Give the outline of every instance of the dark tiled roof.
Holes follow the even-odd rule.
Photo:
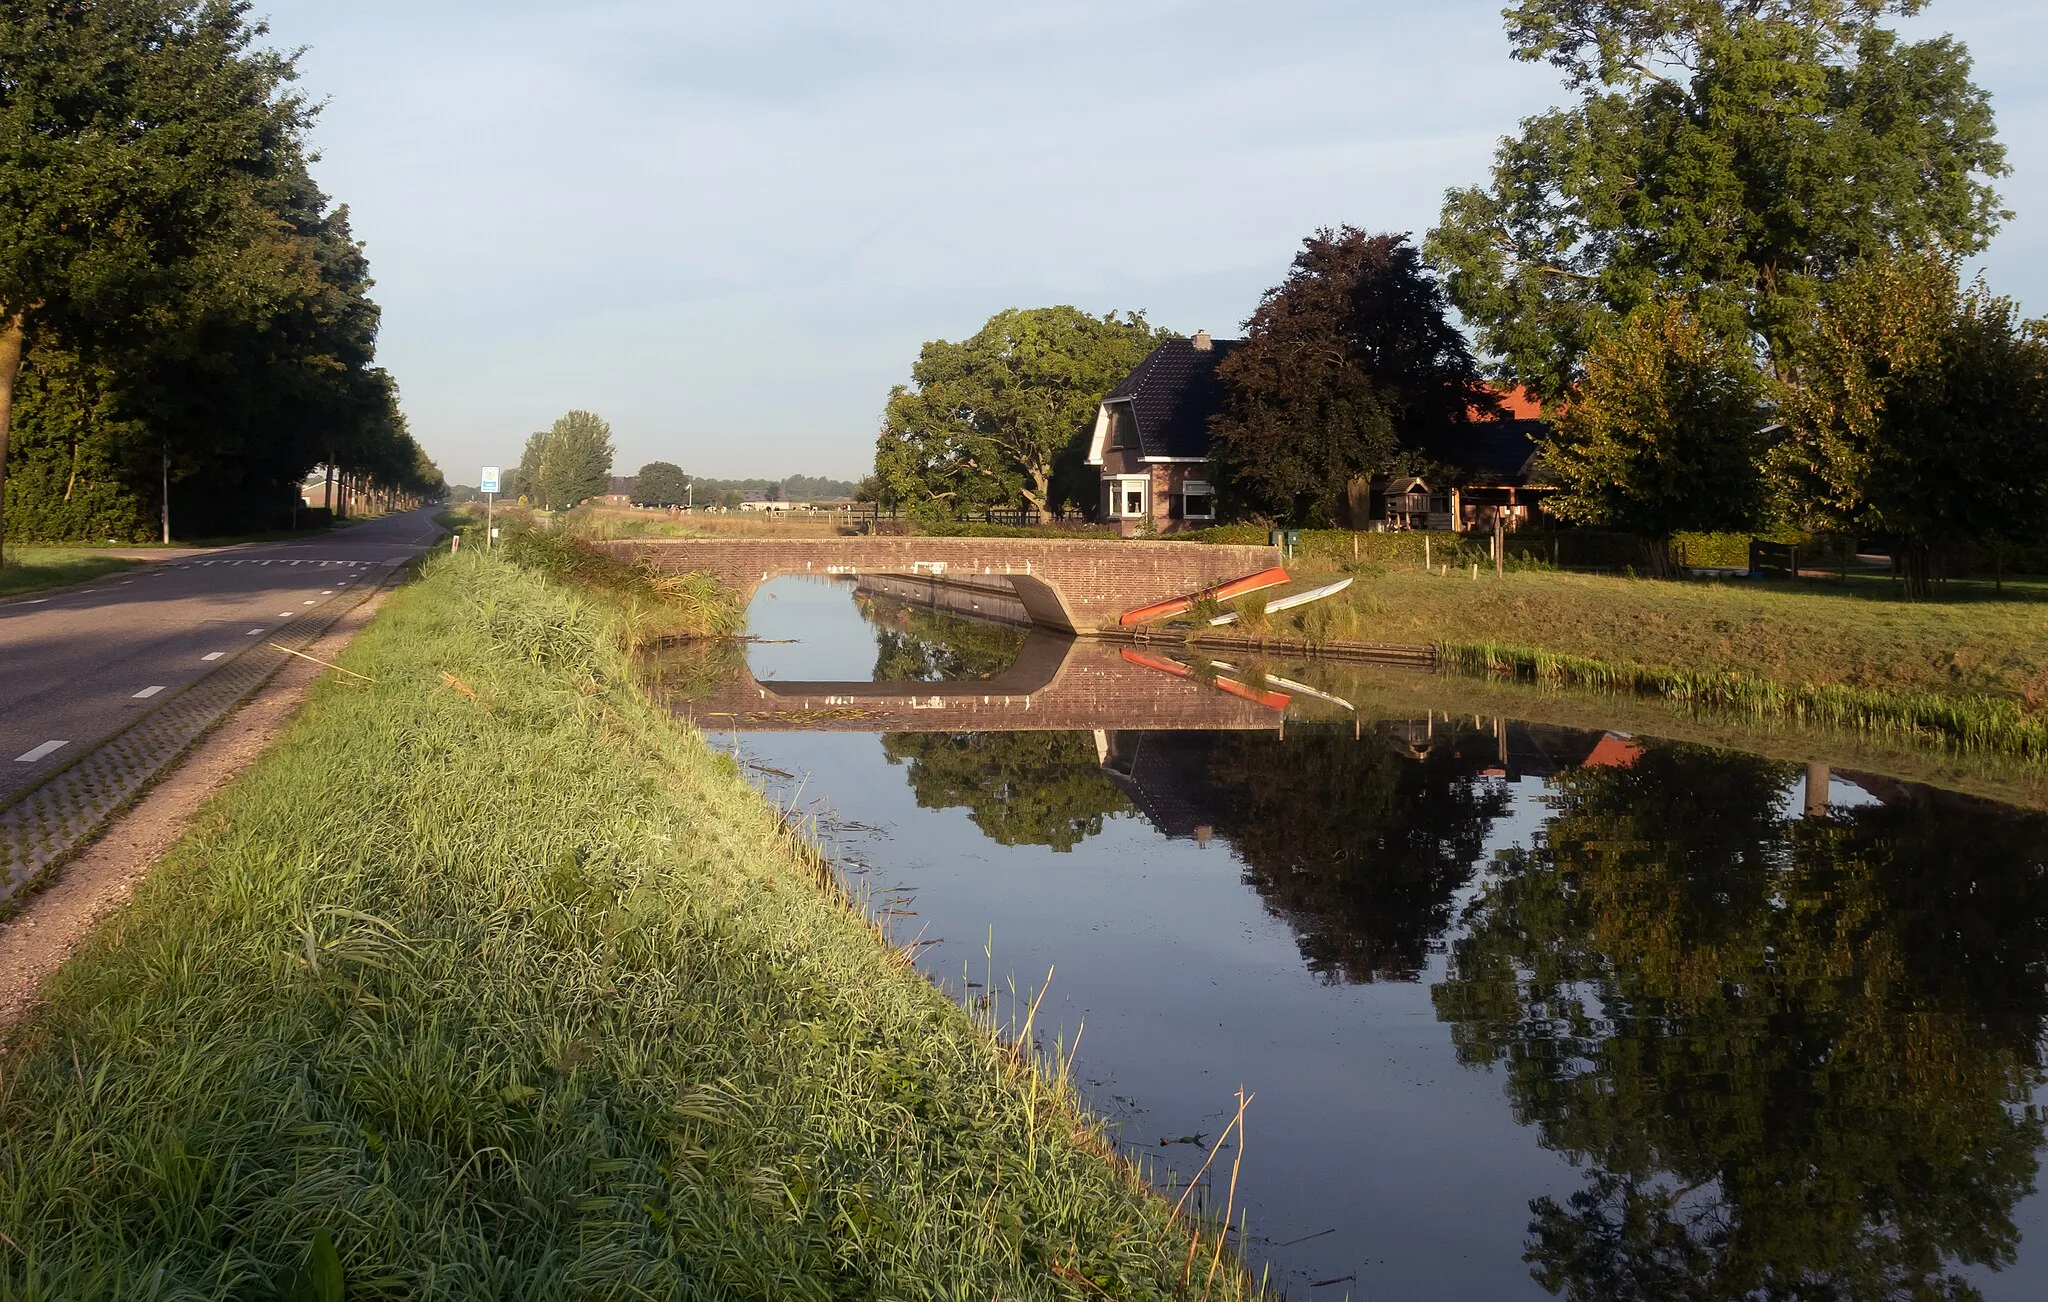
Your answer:
[[[1141,454],[1146,457],[1207,457],[1209,449],[1208,421],[1221,408],[1221,394],[1214,367],[1240,341],[1216,339],[1208,350],[1197,349],[1189,339],[1177,338],[1161,343],[1104,401],[1130,400],[1135,415]]]
[[[1538,441],[1544,430],[1544,422],[1532,419],[1477,421],[1466,425],[1459,436],[1455,460],[1471,483],[1502,486],[1522,486],[1540,482],[1541,468],[1538,459]]]

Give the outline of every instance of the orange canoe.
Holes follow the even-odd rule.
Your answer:
[[[1275,567],[1190,595],[1172,599],[1130,611],[1121,616],[1119,625],[1126,628],[1187,612],[1198,602],[1205,599],[1228,600],[1251,592],[1285,584],[1291,580],[1285,569]]]

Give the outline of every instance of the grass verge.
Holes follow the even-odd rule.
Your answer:
[[[364,681],[328,679],[277,748],[218,800],[125,909],[52,980],[45,1011],[9,1035],[0,1071],[0,1296],[262,1297],[332,1264],[314,1244],[331,1238],[350,1297],[937,1298],[1240,1297],[1251,1289],[1213,1237],[1197,1242],[1082,1116],[1062,1074],[1042,1072],[925,981],[832,891],[823,865],[701,739],[674,726],[633,687],[615,612],[500,557],[471,551],[435,559],[341,658]]]
[[[6,564],[0,571],[0,599],[84,582],[138,566],[143,562],[104,555],[88,548],[10,545],[6,549]]]
[[[1247,631],[1309,646],[1385,643],[1434,646],[1445,667],[1665,699],[1741,719],[1783,718],[1956,749],[2038,757],[2048,754],[2048,591],[2039,584],[1952,584],[1950,599],[1913,604],[1893,598],[1882,580],[1794,583],[1659,581],[1530,569],[1442,574],[1365,564],[1296,563],[1292,568],[1304,584],[1350,571],[1358,582],[1336,598],[1261,619],[1255,611],[1239,622]]]

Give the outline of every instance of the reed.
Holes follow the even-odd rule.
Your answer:
[[[1610,661],[1490,642],[1437,644],[1438,665],[1449,670],[1663,698],[1703,712],[1752,720],[1779,719],[1952,749],[1963,753],[1996,752],[2032,759],[2048,757],[2048,719],[2024,711],[2016,701],[1977,695],[1951,695],[1832,684],[1787,684],[1729,670],[1706,671],[1653,667],[1626,661]]]
[[[440,555],[337,660],[363,680],[325,681],[279,745],[216,801],[121,913],[55,976],[42,1013],[7,1034],[0,1080],[0,1297],[275,1297],[318,1264],[354,1298],[1073,1298],[1091,1289],[1120,1298],[1182,1298],[1181,1262],[1216,1245],[1151,1192],[1032,1044],[966,1014],[851,908],[796,811],[773,807],[695,733],[677,727],[635,687],[615,601],[570,590],[497,554]],[[1250,1297],[1256,1288],[1231,1260],[1215,1296]]]

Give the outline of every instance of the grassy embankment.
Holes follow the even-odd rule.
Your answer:
[[[1443,576],[1402,553],[1353,561],[1335,544],[1308,548],[1289,567],[1304,584],[1351,572],[1358,581],[1340,597],[1268,618],[1248,617],[1245,631],[1313,644],[1360,642],[1434,644],[1447,666],[1477,673],[1652,696],[1721,714],[1754,719],[1786,719],[1954,748],[2038,757],[2048,755],[2048,587],[2037,581],[1957,581],[1936,602],[1902,602],[1886,578],[1852,573],[1846,583],[1811,577],[1794,582],[1657,580],[1568,572],[1525,561],[1498,577],[1488,565],[1473,579],[1469,556]],[[1401,539],[1398,546],[1419,551],[1420,540]]]
[[[6,563],[0,570],[0,599],[84,582],[138,566],[141,562],[107,555],[89,548],[61,546],[27,546],[10,544],[6,549]]]
[[[342,659],[362,680],[330,676],[280,744],[216,802],[121,914],[52,980],[47,1010],[11,1035],[0,1071],[0,1296],[257,1296],[288,1285],[323,1232],[336,1246],[350,1297],[1228,1297],[1250,1290],[1213,1237],[1197,1242],[1083,1118],[1061,1073],[1039,1070],[934,988],[845,904],[823,864],[700,738],[675,726],[633,687],[612,603],[584,597],[506,560],[466,548],[399,592]]]

